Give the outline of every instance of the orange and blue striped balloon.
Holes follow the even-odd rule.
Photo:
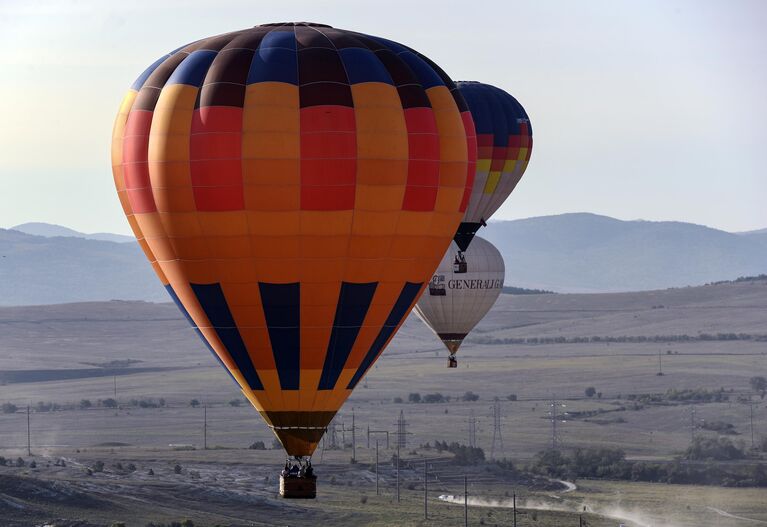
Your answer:
[[[465,212],[474,175],[476,148],[473,122],[464,101],[451,79],[427,57],[393,41],[317,24],[285,23],[264,25],[200,40],[160,58],[136,80],[123,101],[113,132],[113,173],[120,200],[129,222],[153,268],[204,341],[273,430],[291,456],[310,456],[331,419],[395,334],[442,258]]]

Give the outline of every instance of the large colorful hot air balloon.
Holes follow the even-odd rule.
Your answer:
[[[455,355],[466,336],[489,311],[495,303],[502,290],[505,274],[505,266],[501,254],[491,243],[477,235],[467,251],[462,255],[468,263],[468,269],[463,272],[459,271],[460,262],[457,255],[457,247],[454,242],[443,258],[429,285],[420,298],[414,310],[422,320],[442,341],[449,352],[448,367],[458,367]]]
[[[532,129],[527,113],[518,101],[508,93],[494,86],[477,82],[460,81],[457,85],[469,108],[475,124],[478,149],[476,172],[468,207],[454,239],[460,251],[466,251],[478,229],[483,225],[510,195],[526,170],[532,150]]]
[[[464,101],[451,79],[429,59],[409,48],[385,39],[310,23],[267,24],[200,40],[162,57],[141,74],[124,98],[113,132],[113,172],[120,200],[134,233],[163,284],[209,348],[278,437],[288,454],[304,462],[314,451],[329,422],[401,325],[451,240],[468,204],[476,154],[473,124]]]

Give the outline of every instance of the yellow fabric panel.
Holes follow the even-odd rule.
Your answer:
[[[200,224],[203,234],[213,237],[240,236],[245,236],[249,234],[248,215],[243,211],[230,211],[208,212],[197,212],[197,218]]]
[[[242,153],[244,159],[263,159],[267,160],[276,159],[298,159],[300,156],[300,145],[299,136],[294,132],[254,131],[243,132]]]
[[[355,213],[354,224],[352,228],[353,235],[368,236],[388,236],[394,233],[397,229],[397,214],[388,209],[388,211],[366,210],[359,210]],[[373,187],[369,187],[367,194],[367,199],[372,200],[374,192]],[[382,189],[381,194],[387,194]],[[357,192],[361,192],[358,188]],[[396,196],[396,192],[392,192]],[[395,199],[390,197],[389,199]]]
[[[478,159],[476,165],[476,172],[481,174],[482,173],[486,173],[491,169],[492,159]]]
[[[300,409],[305,410],[311,410],[314,406],[322,370],[317,368],[311,369],[305,367],[302,362],[301,369],[301,374],[299,391],[300,405]]]
[[[197,212],[161,212],[160,215],[165,234],[170,238],[180,238],[203,237],[204,235],[199,222]]]
[[[300,211],[301,225],[301,234],[305,236],[328,235],[347,235],[351,233],[351,227],[354,216],[354,211],[350,210],[345,210],[341,211]]]
[[[468,154],[468,148],[465,129],[461,117],[454,100],[447,87],[443,86],[438,86],[427,89],[426,93],[432,105],[439,135],[441,161],[458,161],[465,166]]]
[[[297,211],[300,207],[300,185],[289,185],[259,186],[249,185],[244,186],[244,198],[246,210],[256,211]]]
[[[271,109],[288,109],[299,110],[299,87],[293,84],[278,82],[259,82],[246,86],[245,100],[243,105],[244,111],[244,120],[243,127],[244,131],[258,130],[293,131],[297,132],[299,128],[298,113],[295,114],[295,120],[278,120],[268,119],[269,115],[265,113]],[[263,119],[260,114],[264,115]]]
[[[406,185],[408,173],[408,159],[396,160],[389,159],[385,160],[363,159],[358,159],[357,164],[356,183],[359,185]],[[401,208],[401,203],[397,205],[397,209]]]
[[[496,172],[490,172],[486,181],[485,188],[484,186],[483,193],[486,194],[492,194],[497,187],[501,176],[501,172],[494,171]]]
[[[514,170],[517,163],[517,159],[507,159],[502,170],[503,173],[512,173]]]
[[[405,185],[394,185],[386,186],[357,184],[355,198],[355,205],[357,213],[371,211],[384,211],[391,219],[392,224],[396,219],[396,214],[392,214],[400,209],[402,204],[405,192]]]
[[[112,142],[111,161],[113,167],[120,166],[123,161],[123,140],[125,128],[129,112],[136,98],[137,94],[136,90],[129,90],[124,97],[122,101],[113,126]],[[117,191],[124,190],[124,183],[118,183],[116,180]]]
[[[280,384],[278,374],[276,369],[264,369],[257,372],[264,388],[264,392],[268,393],[270,401],[269,403],[263,405],[263,409],[270,410],[280,410],[285,408],[285,402],[284,397],[287,392],[282,390]]]

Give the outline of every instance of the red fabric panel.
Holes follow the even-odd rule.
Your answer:
[[[478,138],[475,132],[475,127],[470,111],[463,111],[461,115],[467,138],[467,157],[468,161],[467,166],[467,176],[465,189],[460,208],[460,212],[465,212],[468,206],[471,195],[476,174],[476,165],[478,154]]]
[[[244,209],[244,194],[241,155],[243,110],[240,108],[217,106],[196,109],[193,115],[190,139],[190,173],[196,207],[200,211],[227,211]]]
[[[123,170],[128,199],[134,213],[143,213],[156,212],[157,208],[152,193],[148,167],[148,139],[153,113],[149,111],[136,110],[131,112],[127,118],[123,142]]]
[[[409,152],[408,175],[405,193],[403,200],[403,210],[416,211],[430,211],[434,209],[438,192],[440,159],[439,138],[435,120],[432,108],[405,108],[404,113],[408,137]]]
[[[357,153],[355,116],[353,108],[341,106],[327,105],[303,108],[300,110],[301,148],[301,210],[348,210],[354,208],[356,188],[356,159]]]

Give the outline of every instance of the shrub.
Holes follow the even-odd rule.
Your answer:
[[[393,400],[394,403],[397,404],[401,404],[403,403],[403,399],[400,397],[395,397]]]
[[[237,407],[241,406],[242,401],[239,399],[231,399],[228,404],[232,407]]]
[[[182,468],[179,464],[176,464],[174,467],[174,473],[177,474],[181,474],[183,469]]]
[[[104,407],[111,408],[116,408],[119,406],[118,405],[117,401],[113,398],[108,398],[101,401],[101,402]]]
[[[408,401],[411,403],[420,403],[421,401],[421,397],[420,393],[410,393],[408,397]]]
[[[79,406],[82,409],[92,408],[92,403],[91,401],[87,399],[84,399],[80,401]]]
[[[248,449],[257,450],[266,450],[265,442],[261,441],[256,441],[250,445]]]
[[[103,472],[104,467],[104,463],[98,459],[91,468],[93,472]]]
[[[479,395],[471,391],[466,391],[462,397],[462,400],[466,402],[473,402],[479,400]]]
[[[515,394],[510,394],[508,395],[507,396],[507,400],[512,401],[517,401],[517,395]]]
[[[15,405],[11,403],[4,403],[1,408],[3,413],[8,414],[16,413],[18,409],[19,408]]]
[[[25,462],[22,457],[18,457],[16,461],[16,466],[19,467],[23,467],[25,466]]]
[[[190,406],[195,408],[199,406],[200,404],[199,400],[195,399],[191,399],[189,404]]]
[[[596,390],[593,386],[586,388],[585,392],[584,392],[587,397],[591,398],[597,393]]]
[[[729,439],[723,437],[718,439],[702,437],[696,437],[688,448],[684,454],[685,459],[694,460],[711,460],[724,461],[742,459],[744,456],[744,452],[733,444]]]

